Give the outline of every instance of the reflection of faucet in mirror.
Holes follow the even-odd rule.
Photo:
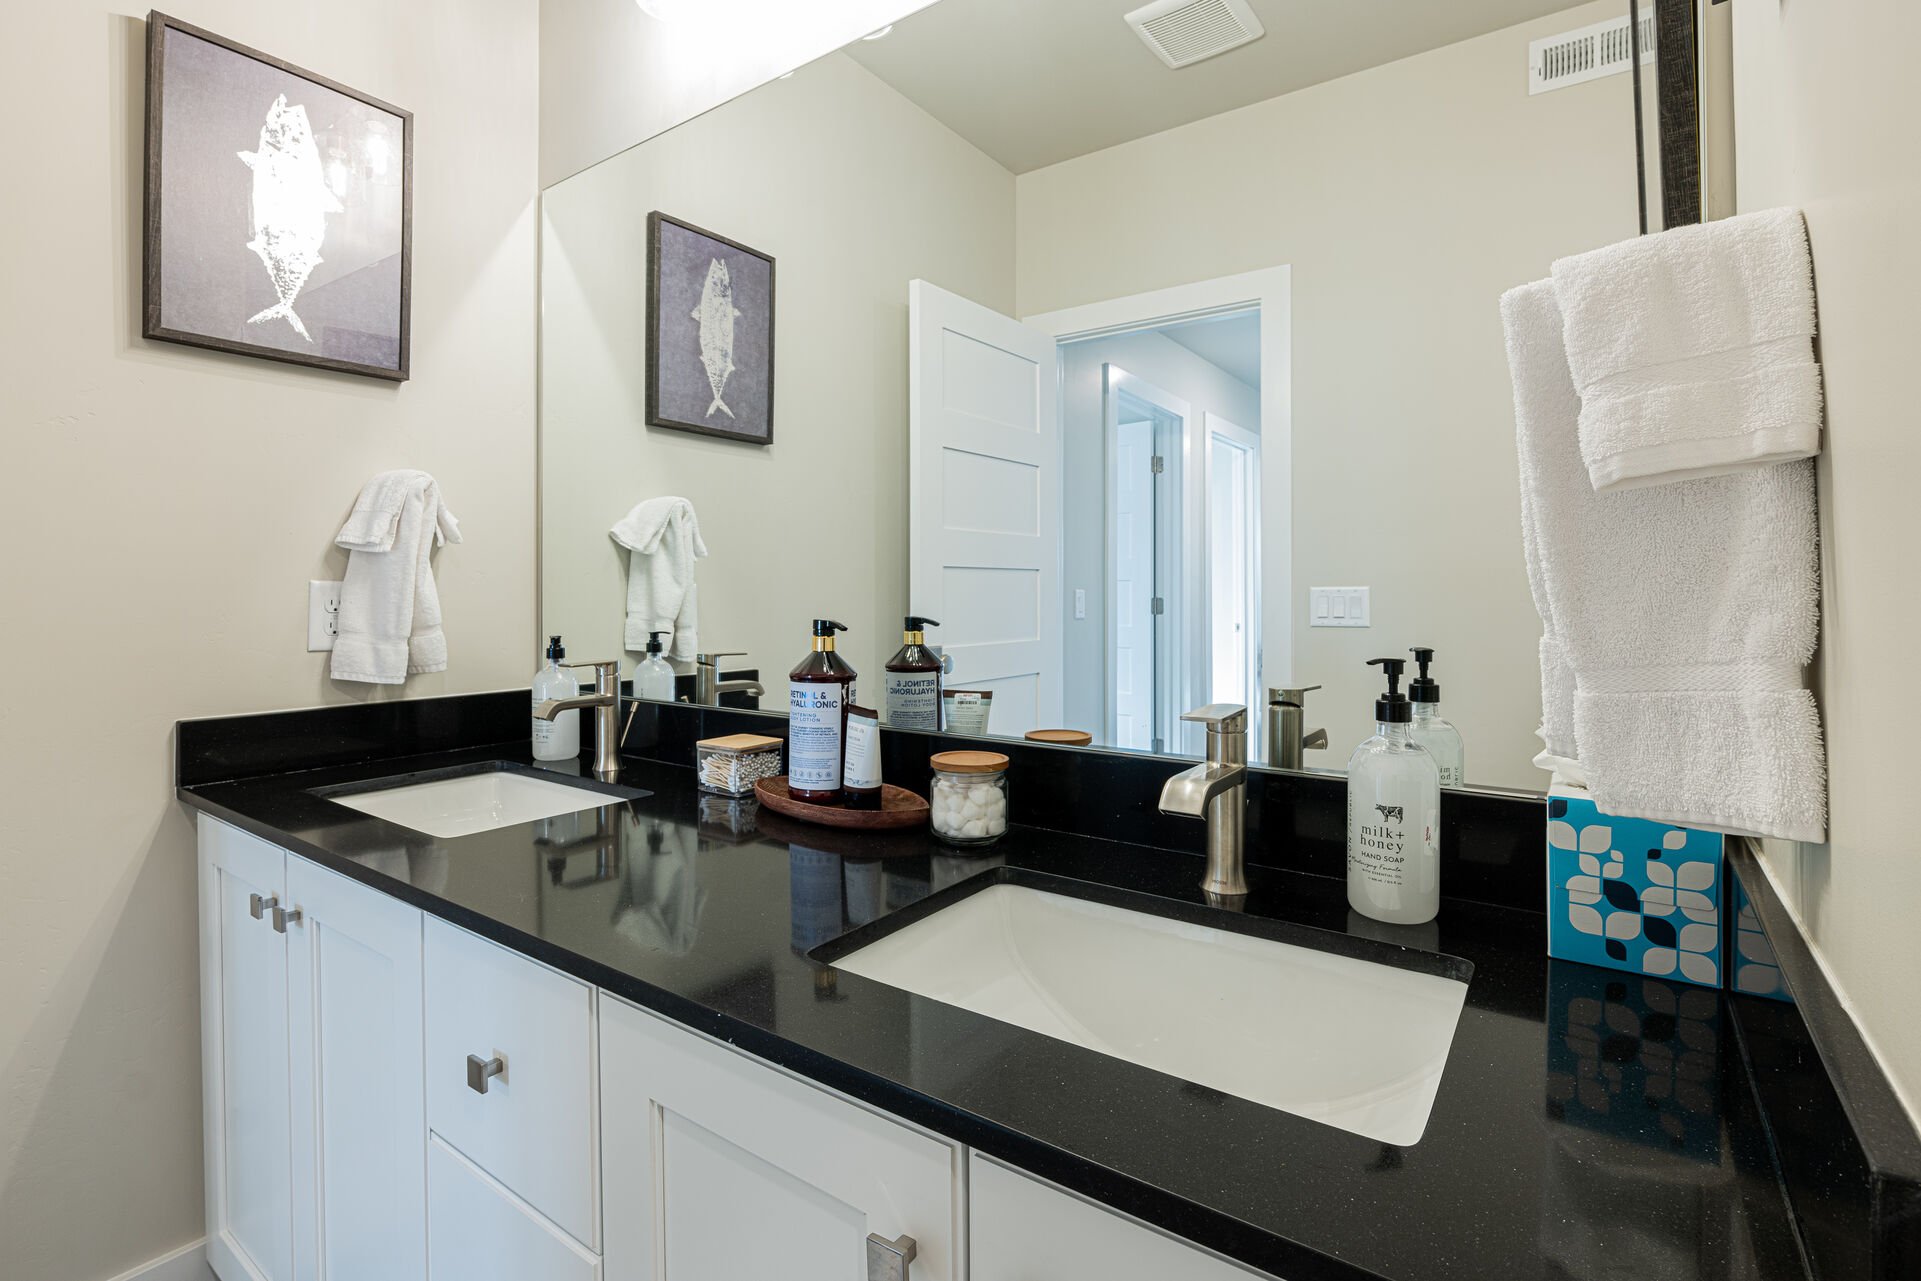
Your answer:
[[[719,680],[719,661],[728,657],[745,657],[744,651],[727,652],[701,653],[696,654],[696,669],[695,704],[718,707],[721,694],[736,692],[746,693],[757,699],[764,696],[766,690],[758,680]]]
[[[1327,749],[1328,739],[1324,728],[1304,729],[1304,703],[1306,693],[1320,689],[1319,685],[1300,687],[1275,687],[1268,690],[1267,729],[1267,764],[1271,767],[1290,770],[1302,770],[1304,749]]]
[[[1235,908],[1248,892],[1244,874],[1244,842],[1246,787],[1246,707],[1235,704],[1211,704],[1184,714],[1180,719],[1206,725],[1207,760],[1166,780],[1159,805],[1163,813],[1205,820],[1207,827],[1207,865],[1202,887],[1211,902]]]
[[[534,707],[533,716],[550,721],[564,711],[594,708],[595,740],[594,770],[602,780],[610,780],[618,774],[618,738],[617,716],[619,704],[620,673],[618,660],[588,663],[566,664],[570,668],[593,668],[595,672],[595,694],[545,701]]]

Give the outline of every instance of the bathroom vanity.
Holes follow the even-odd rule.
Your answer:
[[[1401,934],[1348,915],[1339,880],[1254,866],[1244,917],[1205,905],[1197,854],[1015,824],[989,857],[959,857],[924,834],[832,834],[698,793],[691,768],[627,756],[613,782],[536,771],[519,744],[484,741],[526,713],[513,693],[429,702],[492,709],[470,732],[380,745],[368,735],[379,708],[340,708],[183,726],[181,794],[200,822],[209,1256],[222,1278],[660,1278],[1162,1279],[1440,1279],[1582,1274],[1619,1249],[1625,1221],[1672,1277],[1803,1277],[1759,1115],[1755,1080],[1729,1029],[1728,996],[1545,958],[1539,910],[1450,898],[1438,923]],[[1442,1028],[1429,1110],[1389,1139],[1298,1094],[1258,1103],[1237,1082],[1128,1061],[1175,1025],[1162,1014],[1102,1028],[1087,1014],[1081,1044],[999,1008],[991,1017],[920,992],[871,942],[939,953],[926,928],[1005,889],[1041,890],[1170,923],[1217,953],[1278,940],[1318,955],[1464,983],[1458,1017]],[[1242,1007],[1278,1083],[1363,1033],[1395,1051],[1405,1029],[1356,1013],[1277,1005],[1306,982],[1204,987],[1175,962],[1134,968],[1090,959],[1084,986],[1118,993],[1110,1008]],[[600,794],[604,806],[436,837],[342,804],[381,786],[500,773]],[[1105,761],[1174,771],[1181,763],[1036,747],[1091,789]],[[1070,1012],[1086,996],[1034,954],[1030,974]]]

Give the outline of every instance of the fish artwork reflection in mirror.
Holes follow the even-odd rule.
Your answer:
[[[713,400],[705,414],[710,417],[718,410],[732,419],[734,413],[723,401],[723,389],[735,367],[734,356],[736,320],[742,313],[734,307],[733,284],[726,264],[716,257],[711,260],[698,305],[691,314],[699,327],[700,358],[713,392]]]
[[[264,263],[279,301],[248,319],[251,326],[282,318],[308,343],[313,339],[292,307],[314,268],[322,261],[319,250],[326,233],[326,214],[344,211],[339,198],[326,183],[320,157],[304,106],[289,105],[284,94],[276,97],[261,128],[257,151],[235,153],[252,171],[251,213],[253,238],[246,244]]]

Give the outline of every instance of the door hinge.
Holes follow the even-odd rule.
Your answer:
[[[1151,598],[1150,607],[1151,614],[1155,616],[1159,616],[1164,614],[1164,598],[1156,596]]]
[[[1163,456],[1155,455],[1151,457],[1150,467],[1151,474],[1158,475],[1163,474],[1165,470],[1165,459]]]

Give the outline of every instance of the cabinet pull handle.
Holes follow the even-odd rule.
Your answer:
[[[485,1060],[473,1055],[467,1055],[466,1060],[467,1084],[469,1088],[483,1095],[488,1093],[490,1079],[496,1077],[504,1079],[506,1070],[505,1057],[497,1055]]]
[[[249,910],[252,917],[257,920],[263,919],[267,912],[272,909],[276,909],[278,902],[277,896],[263,896],[257,893],[249,894]]]
[[[913,1236],[903,1235],[891,1241],[876,1233],[869,1233],[866,1239],[866,1255],[867,1281],[909,1281],[910,1265],[917,1255],[917,1244]]]
[[[303,911],[297,907],[288,910],[276,905],[271,910],[273,928],[278,932],[286,934],[289,924],[298,924],[303,918]]]

